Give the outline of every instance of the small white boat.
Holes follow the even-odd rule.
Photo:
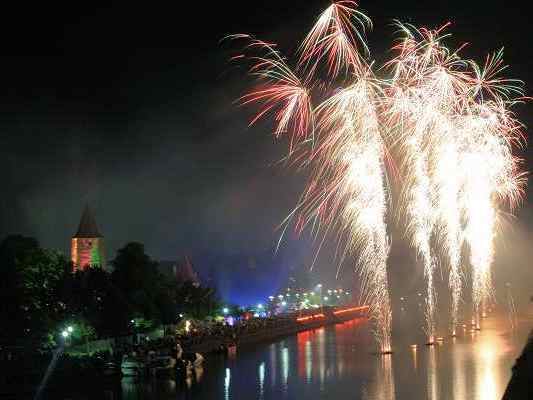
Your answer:
[[[140,359],[129,356],[124,356],[121,366],[121,371],[123,376],[130,377],[134,376],[135,377],[140,376],[143,374],[145,367],[144,363]]]

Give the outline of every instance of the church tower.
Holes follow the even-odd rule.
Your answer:
[[[90,267],[105,267],[105,258],[103,242],[103,237],[98,230],[95,219],[88,206],[86,205],[81,218],[77,233],[72,237],[71,244],[71,259],[74,267],[74,271],[79,270],[84,270]]]

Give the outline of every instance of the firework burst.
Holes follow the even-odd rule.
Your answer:
[[[260,103],[264,106],[252,121],[252,124],[275,109],[274,118],[276,122],[274,133],[278,135],[289,132],[294,141],[310,145],[302,150],[312,171],[308,186],[287,222],[296,220],[296,228],[299,233],[307,226],[314,227],[316,235],[321,237],[318,253],[328,235],[336,231],[338,240],[337,253],[340,265],[350,257],[357,255],[356,267],[360,273],[365,298],[370,304],[372,318],[376,321],[375,334],[382,352],[390,352],[391,310],[386,266],[389,250],[389,243],[386,226],[387,197],[384,160],[385,144],[381,134],[377,105],[381,97],[381,86],[372,73],[370,67],[360,53],[366,54],[368,49],[363,39],[364,31],[370,24],[370,19],[356,9],[356,4],[350,0],[331,4],[321,15],[299,48],[298,70],[306,76],[299,80],[272,45],[252,40],[247,49],[259,48],[266,51],[265,56],[251,57],[252,65],[249,71],[261,81],[261,87],[240,98],[243,104]],[[313,111],[308,88],[313,87],[312,80],[322,62],[326,65],[328,75],[334,79],[342,73],[349,84],[340,90],[333,88],[333,80],[319,96],[326,99]],[[237,37],[249,39],[245,34]]]
[[[356,73],[366,69],[366,65],[359,52],[369,53],[364,37],[364,31],[372,26],[370,18],[363,13],[357,10],[357,3],[353,1],[339,1],[331,4],[319,17],[317,21],[300,46],[299,66],[309,69],[310,75],[314,73],[321,60],[327,59],[328,73],[335,78],[340,73]]]
[[[237,55],[234,59],[246,58],[251,64],[248,72],[262,83],[260,87],[246,94],[239,99],[239,104],[246,105],[252,103],[258,103],[262,105],[261,109],[250,122],[251,126],[262,118],[272,115],[275,122],[274,135],[278,137],[284,134],[289,134],[290,138],[289,152],[292,152],[295,146],[311,137],[314,131],[314,122],[313,109],[307,82],[301,81],[287,64],[285,60],[275,48],[274,44],[269,43],[254,39],[248,35],[239,34],[228,37],[233,40],[244,40],[248,43],[245,47],[245,54]],[[255,55],[247,55],[251,52]]]

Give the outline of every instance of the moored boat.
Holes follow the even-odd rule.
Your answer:
[[[143,375],[145,370],[145,366],[143,361],[135,357],[129,356],[124,356],[121,366],[121,371],[123,376],[131,377],[133,376],[135,377]]]

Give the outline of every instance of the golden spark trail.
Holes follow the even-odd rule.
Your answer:
[[[488,301],[491,293],[491,266],[493,259],[493,240],[495,233],[497,209],[504,199],[515,205],[521,195],[522,177],[518,161],[513,155],[513,149],[520,140],[520,126],[507,108],[514,103],[505,100],[511,95],[521,93],[516,81],[498,78],[498,74],[505,69],[501,61],[501,52],[488,57],[484,68],[460,59],[457,52],[450,52],[443,44],[442,28],[436,30],[418,29],[408,25],[398,24],[405,37],[393,48],[400,54],[388,64],[394,72],[387,98],[389,129],[395,133],[404,165],[403,205],[412,242],[421,257],[427,282],[426,315],[426,329],[429,344],[433,341],[435,325],[435,301],[433,283],[433,257],[432,240],[442,244],[449,262],[449,284],[452,300],[451,315],[452,335],[456,332],[462,289],[461,250],[464,239],[469,243],[473,285],[473,303],[476,326],[479,327],[479,310]]]
[[[322,145],[316,153],[317,166],[312,176],[312,184],[303,199],[300,212],[306,223],[318,218],[327,225],[332,224],[339,236],[339,242],[344,244],[340,260],[341,264],[348,255],[357,254],[358,260],[356,265],[361,277],[361,283],[367,302],[370,306],[370,314],[376,323],[375,333],[381,352],[391,352],[391,339],[390,335],[392,315],[389,294],[387,272],[387,261],[389,250],[389,245],[385,221],[387,209],[387,195],[385,185],[384,142],[381,135],[376,104],[380,90],[370,75],[360,77],[356,83],[342,90],[319,106],[317,111],[320,121],[319,141]]]
[[[466,220],[465,237],[470,249],[470,262],[472,269],[472,282],[473,322],[476,328],[480,330],[480,315],[486,311],[482,308],[489,303],[492,294],[491,267],[494,256],[494,240],[496,233],[498,210],[507,200],[512,210],[523,196],[524,174],[521,170],[521,160],[513,155],[514,150],[524,143],[521,125],[509,109],[515,103],[511,98],[522,93],[521,82],[498,77],[506,68],[502,60],[502,50],[492,55],[487,56],[484,67],[480,67],[473,62],[469,62],[473,70],[468,101],[462,114],[457,118],[457,122],[462,151],[460,165],[464,178],[464,188],[461,200]]]
[[[490,300],[492,294],[491,267],[494,256],[494,240],[496,232],[498,210],[503,200],[515,201],[520,198],[524,180],[519,168],[520,161],[512,155],[512,144],[520,140],[519,131],[520,125],[513,119],[502,100],[497,98],[496,102],[492,100],[473,104],[469,110],[470,114],[463,117],[462,124],[465,140],[461,164],[465,178],[463,205],[466,216],[465,238],[470,247],[470,263],[472,267],[472,285],[473,319],[476,329],[480,329],[480,315],[484,312],[483,308]]]
[[[450,120],[457,100],[457,87],[461,87],[459,75],[454,74],[453,69],[457,62],[454,56],[439,45],[439,31],[420,30],[404,25],[398,24],[404,34],[402,42],[394,48],[400,53],[389,65],[393,67],[394,74],[389,91],[388,105],[390,129],[396,132],[403,161],[403,168],[405,180],[402,203],[407,224],[407,231],[410,235],[413,245],[421,259],[426,280],[425,327],[428,344],[433,344],[435,336],[436,300],[434,281],[435,259],[432,248],[432,237],[439,222],[442,218],[446,227],[457,227],[457,215],[452,215],[452,207],[447,207],[457,201],[449,191],[455,185],[454,178],[438,170],[443,168],[442,161],[436,154],[440,151],[450,157],[453,153],[447,144],[453,130],[450,126]],[[457,248],[449,244],[448,249],[450,253],[452,281],[457,283]],[[456,283],[452,296],[458,294]],[[453,301],[458,304],[456,296]]]
[[[443,245],[448,255],[449,261],[449,278],[448,283],[451,294],[451,332],[452,336],[456,335],[459,322],[459,309],[462,293],[461,250],[463,239],[461,224],[461,208],[459,204],[462,184],[462,171],[460,167],[460,153],[455,140],[450,140],[438,145],[437,150],[438,154],[436,158],[434,175],[437,183],[437,207],[439,211],[439,222],[442,227],[440,230],[441,234],[444,238]]]

